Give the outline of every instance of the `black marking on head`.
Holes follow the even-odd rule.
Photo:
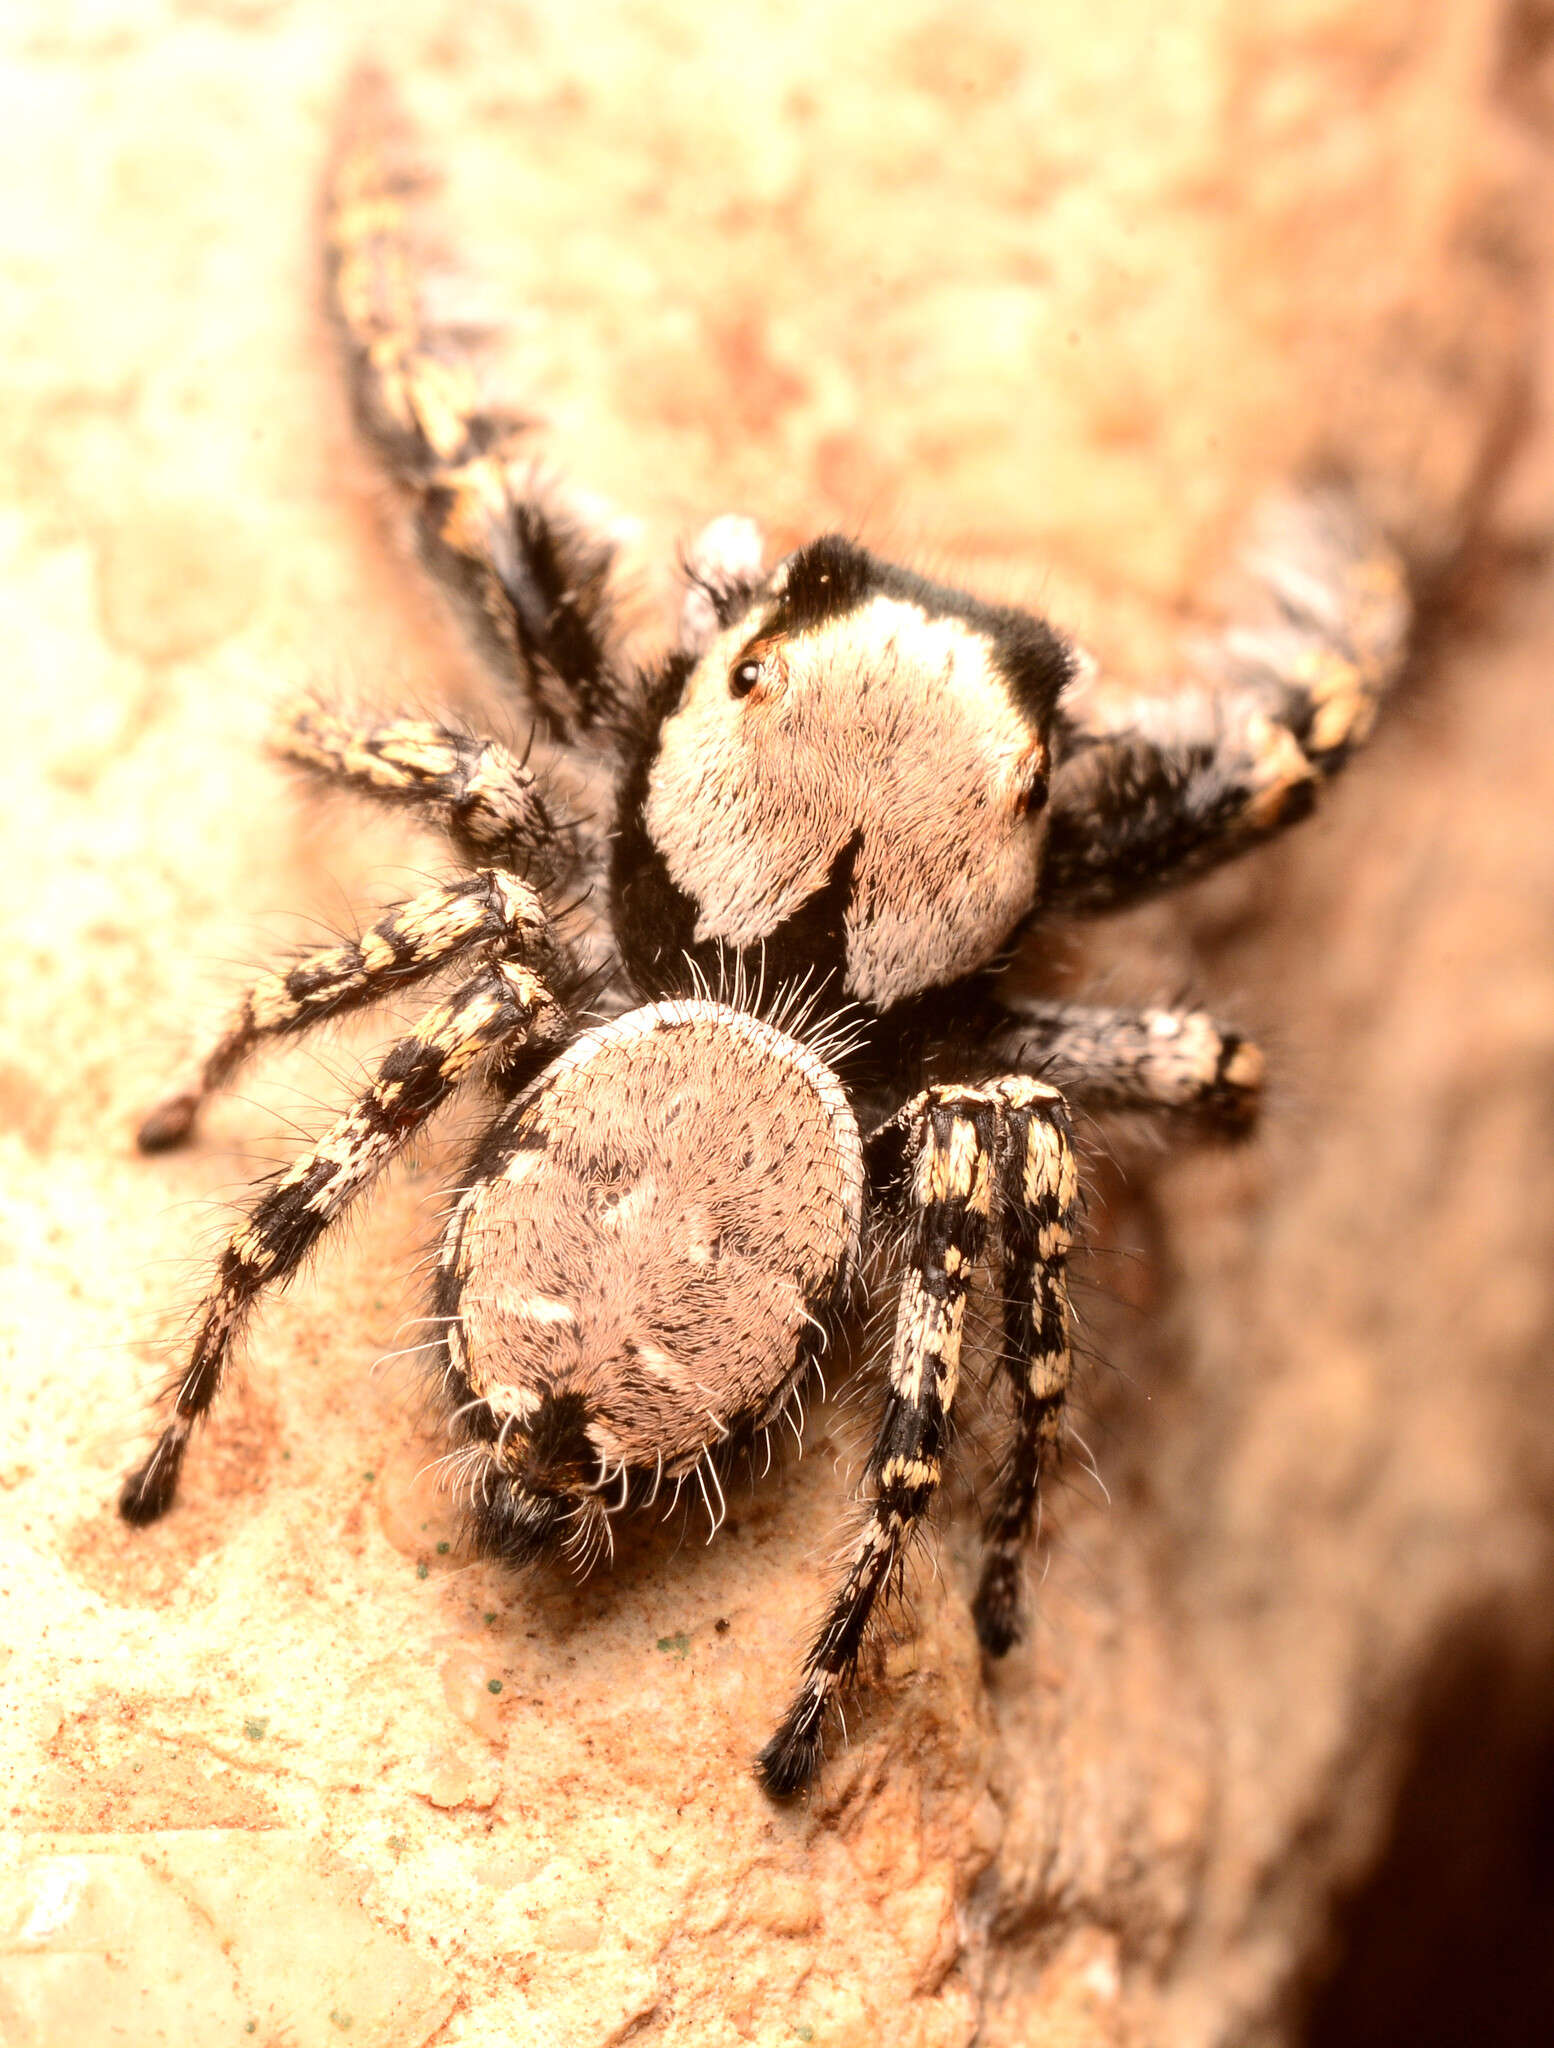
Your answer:
[[[657,732],[644,741],[631,763],[622,786],[610,871],[612,921],[626,971],[636,994],[645,1001],[681,989],[686,959],[695,946],[696,904],[672,881],[663,855],[647,830],[645,811],[648,775]]]
[[[775,578],[775,610],[771,624],[773,633],[786,635],[809,630],[856,609],[881,587],[877,573],[888,565],[877,562],[867,551],[839,535],[826,535],[806,544],[786,560]]]
[[[856,867],[863,841],[861,828],[836,852],[824,886],[805,900],[789,917],[781,922],[748,954],[746,966],[764,974],[766,985],[776,987],[806,978],[818,997],[832,980],[840,981],[846,962],[846,918],[852,902]]]
[[[818,628],[880,595],[913,604],[930,617],[957,617],[990,642],[996,664],[1017,704],[1036,727],[1044,729],[1073,670],[1070,650],[1040,617],[1016,607],[995,606],[883,560],[840,535],[827,535],[803,546],[780,567],[769,621],[758,638],[763,642]]]

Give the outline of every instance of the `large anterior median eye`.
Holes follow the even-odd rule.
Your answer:
[[[737,699],[745,698],[753,691],[760,679],[761,669],[759,662],[751,657],[739,662],[730,673],[729,688],[731,696]]]

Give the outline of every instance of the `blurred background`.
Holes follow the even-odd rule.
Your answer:
[[[1554,352],[1548,317],[1554,15],[1542,0],[1317,0],[865,5],[456,4],[424,0],[12,0],[0,29],[4,730],[9,753],[0,1021],[0,1296],[6,1346],[4,1723],[18,1766],[0,1867],[0,2031],[8,2041],[731,2042],[1485,2044],[1544,2038],[1554,1969],[1554,1263]],[[1341,468],[1408,553],[1421,598],[1414,664],[1373,745],[1299,833],[1147,913],[1043,937],[1031,972],[1120,1001],[1199,998],[1266,1044],[1275,1081],[1263,1134],[1233,1153],[1095,1133],[1083,1431],[1110,1502],[1079,1466],[1055,1495],[1033,1639],[985,1679],[964,1612],[974,1519],[960,1516],[813,1807],[774,1815],[747,1778],[830,1570],[860,1425],[822,1404],[804,1461],[752,1494],[714,1546],[651,1537],[607,1584],[519,1587],[460,1559],[393,1370],[449,1151],[436,1149],[267,1317],[169,1523],[131,1538],[110,1505],[230,1201],[341,1095],[371,1034],[246,1082],[189,1155],[139,1161],[130,1132],[259,959],[405,892],[436,858],[429,841],[304,800],[262,753],[271,707],[303,686],[501,720],[503,711],[405,547],[386,488],[354,441],[318,295],[317,187],[344,81],[364,53],[397,79],[443,185],[429,204],[431,290],[486,336],[491,379],[534,419],[536,459],[599,497],[631,563],[644,645],[670,629],[675,545],[723,510],[761,519],[776,549],[831,526],[990,596],[1040,607],[1127,682],[1169,683],[1260,493],[1309,471]]]

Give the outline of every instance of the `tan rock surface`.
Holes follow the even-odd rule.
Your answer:
[[[8,2041],[556,2042],[1243,2043],[1286,2038],[1299,1989],[1321,1963],[1332,1897],[1379,1849],[1419,1677],[1464,1615],[1547,1632],[1551,1277],[1550,594],[1526,564],[1550,536],[1554,459],[1539,342],[1550,107],[1538,10],[1477,0],[1053,8],[598,6],[576,11],[283,0],[15,0],[4,22],[5,580],[7,824],[0,1218],[6,1369],[3,1691],[9,1830],[0,1877],[0,2035]],[[1102,1163],[1086,1431],[1112,1500],[1073,1468],[1032,1640],[985,1686],[964,1605],[970,1525],[964,1514],[814,1806],[774,1812],[748,1778],[830,1569],[858,1411],[821,1409],[804,1459],[745,1498],[717,1542],[647,1530],[611,1579],[522,1587],[460,1562],[413,1436],[403,1334],[451,1140],[432,1149],[261,1323],[246,1376],[197,1450],[180,1510],[144,1536],[118,1527],[110,1502],[227,1200],[346,1084],[367,1039],[267,1068],[185,1157],[137,1160],[130,1128],[252,962],[301,928],[400,893],[433,849],[356,812],[311,810],[260,753],[269,704],[302,683],[436,704],[479,695],[474,669],[381,517],[382,489],[352,441],[316,299],[312,204],[332,103],[367,43],[406,86],[447,188],[447,238],[510,321],[504,377],[551,428],[551,459],[633,517],[644,564],[719,509],[758,514],[781,542],[831,524],[1052,613],[1131,674],[1151,672],[1260,487],[1311,461],[1342,458],[1428,566],[1473,542],[1475,619],[1433,638],[1406,697],[1323,820],[1272,854],[1061,955],[1142,998],[1191,982],[1268,1042],[1279,1081],[1265,1137],[1237,1154]],[[650,630],[668,586],[644,574]]]

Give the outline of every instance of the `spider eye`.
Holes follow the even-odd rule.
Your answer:
[[[729,678],[730,695],[738,700],[746,697],[753,691],[760,679],[761,669],[759,661],[752,658],[739,662],[732,671]]]
[[[1021,797],[1020,808],[1026,816],[1035,815],[1046,803],[1049,789],[1048,777],[1045,772],[1039,772],[1033,778]]]

